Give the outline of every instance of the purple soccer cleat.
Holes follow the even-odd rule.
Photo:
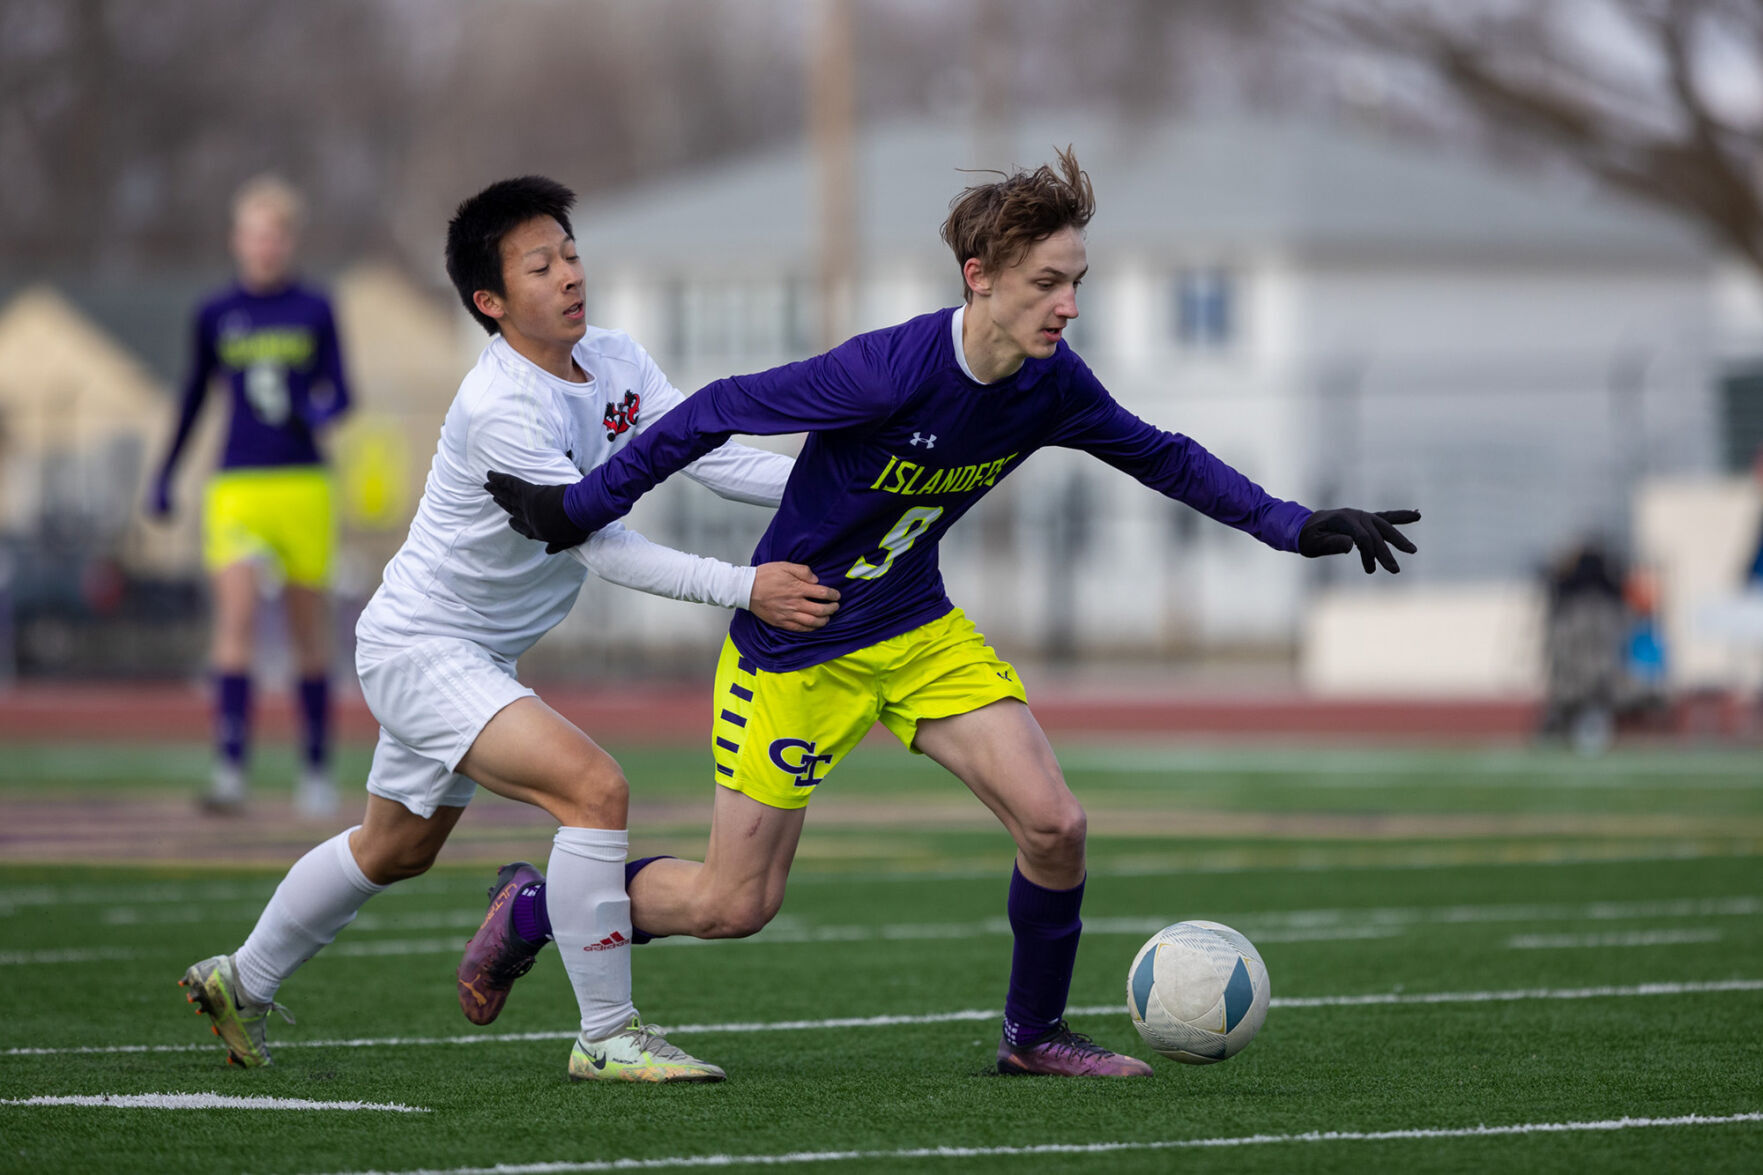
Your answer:
[[[997,1071],[1006,1075],[1129,1077],[1152,1075],[1152,1068],[1141,1060],[1111,1051],[1095,1043],[1086,1035],[1072,1031],[1062,1019],[1050,1034],[1030,1043],[1012,1045],[1007,1038],[1001,1040],[997,1054]]]
[[[530,945],[515,931],[513,917],[514,897],[524,886],[544,881],[543,875],[530,863],[522,861],[503,866],[489,890],[490,904],[480,927],[468,943],[456,974],[458,995],[462,1011],[473,1024],[489,1025],[500,1013],[514,981],[530,970],[543,943]]]

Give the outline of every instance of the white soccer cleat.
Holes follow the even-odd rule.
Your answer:
[[[633,1016],[627,1025],[607,1037],[591,1041],[579,1035],[571,1051],[568,1070],[572,1081],[600,1080],[638,1082],[720,1082],[727,1076],[720,1067],[700,1061],[667,1042],[659,1030],[644,1024],[639,1016]]]
[[[220,762],[213,767],[209,789],[198,796],[198,804],[205,811],[223,814],[236,814],[244,811],[247,795],[247,788],[244,770],[238,763]]]
[[[305,819],[325,819],[335,815],[340,805],[336,786],[328,773],[320,769],[309,768],[302,771],[296,783],[294,798],[295,812]]]

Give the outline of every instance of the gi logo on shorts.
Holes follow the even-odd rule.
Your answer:
[[[781,770],[795,777],[797,787],[813,787],[819,782],[817,775],[822,764],[830,764],[833,757],[830,753],[817,755],[815,742],[791,738],[776,739],[770,744],[769,755],[772,762]]]

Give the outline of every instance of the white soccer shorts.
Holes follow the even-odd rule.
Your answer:
[[[466,639],[436,637],[392,649],[377,645],[358,644],[357,667],[365,701],[382,727],[366,784],[368,792],[395,801],[426,820],[441,806],[465,807],[478,785],[454,770],[489,720],[507,705],[535,693],[515,679],[515,664]]]

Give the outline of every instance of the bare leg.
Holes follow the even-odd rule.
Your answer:
[[[441,848],[466,809],[459,807],[439,807],[432,817],[421,817],[394,801],[370,793],[362,823],[349,834],[348,846],[362,873],[375,885],[384,886],[425,873],[433,864]]]
[[[252,562],[240,561],[222,568],[213,575],[211,582],[214,608],[211,659],[211,666],[217,674],[248,674],[251,663],[257,598],[257,572]]]
[[[545,809],[564,826],[623,830],[627,825],[628,785],[618,764],[592,739],[535,696],[513,701],[490,720],[457,766],[457,772],[500,795]]]
[[[710,836],[704,863],[669,858],[658,860],[640,871],[629,885],[633,923],[651,935],[681,934],[701,938],[746,937],[764,927],[779,911],[807,809],[773,809],[729,788],[716,786]]]
[[[323,591],[290,585],[284,589],[284,598],[297,672],[302,680],[327,676],[330,668],[331,638],[329,627],[330,614],[328,597]]]
[[[330,685],[329,680],[330,642],[328,601],[323,591],[291,585],[283,592],[296,666],[297,696],[303,765],[295,789],[296,811],[316,819],[330,816],[338,806],[337,792],[330,775]]]
[[[362,825],[328,839],[304,855],[289,871],[234,958],[240,981],[254,1003],[268,1003],[289,976],[330,942],[355,916],[361,906],[390,884],[426,872],[464,809],[442,806],[432,817],[422,818],[392,800],[370,795]]]
[[[605,1047],[623,1055],[648,1048],[634,1022],[629,951],[632,931],[623,871],[628,852],[628,784],[616,763],[586,735],[538,699],[527,696],[508,705],[490,720],[459,764],[458,771],[499,794],[544,808],[560,822],[545,871],[544,909],[580,1009],[579,1064],[572,1052],[571,1074],[579,1079],[604,1077],[608,1054],[582,1052]],[[721,1072],[679,1055],[682,1067],[654,1079],[720,1080]],[[481,982],[461,963],[462,1007],[468,994],[462,987]],[[474,936],[466,961],[473,961],[478,937]],[[487,916],[485,926],[501,925]]]
[[[914,746],[959,777],[1002,822],[1018,845],[1017,867],[1028,880],[1049,889],[1069,889],[1084,880],[1086,817],[1067,786],[1049,743],[1027,705],[1008,698],[959,716],[919,722]]]
[[[245,776],[249,753],[252,711],[250,664],[252,659],[257,586],[256,570],[250,562],[242,561],[225,566],[212,576],[213,632],[211,652],[215,757],[211,787],[200,799],[204,807],[216,811],[239,811],[247,798]]]
[[[1081,928],[1086,826],[1084,813],[1066,785],[1051,748],[1026,704],[1007,698],[963,715],[919,723],[915,746],[960,777],[1009,829],[1018,849],[1006,906],[1015,942],[997,1065],[1000,1072],[1058,1075],[1144,1076],[1152,1072],[1143,1062],[1110,1051],[1071,1031],[1064,1021]]]

